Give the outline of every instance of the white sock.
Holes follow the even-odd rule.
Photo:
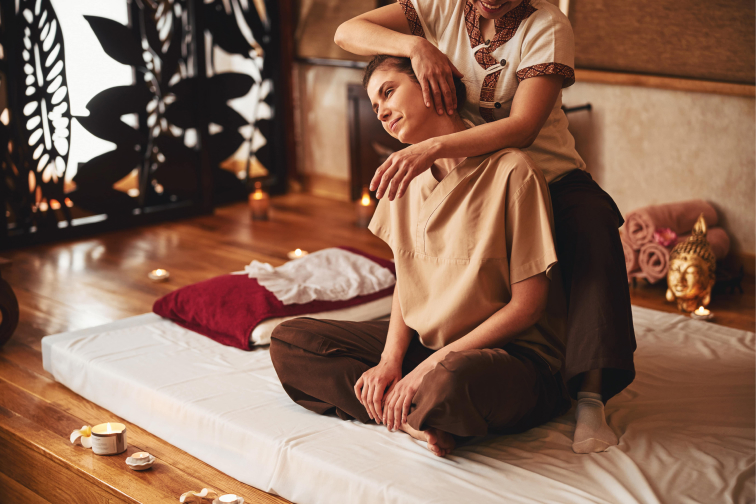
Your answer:
[[[579,392],[576,413],[576,426],[572,448],[575,453],[592,453],[605,451],[610,447],[618,444],[619,440],[606,421],[603,405],[600,394],[585,392]]]

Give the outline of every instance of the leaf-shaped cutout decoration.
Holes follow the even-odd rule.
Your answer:
[[[146,136],[140,131],[123,122],[120,117],[126,114],[138,113],[144,110],[153,96],[148,89],[140,85],[132,86],[117,86],[104,90],[93,97],[87,105],[90,115],[76,117],[80,124],[91,133],[99,138],[114,142],[118,146],[123,146],[134,150],[134,146],[140,146],[146,143]]]
[[[166,106],[164,116],[168,121],[171,124],[183,129],[194,128],[198,127],[196,104],[196,100],[185,99],[181,100],[177,100],[169,105]]]
[[[31,147],[21,152],[26,158],[16,165],[24,171],[18,175],[28,181],[25,185],[33,184],[36,190],[41,192],[41,198],[62,201],[64,194],[63,182],[68,161],[71,116],[66,74],[65,49],[63,33],[50,0],[19,0],[16,17],[17,33],[23,34],[23,44],[4,45],[6,51],[15,51],[14,60],[22,64],[31,84],[23,91],[16,85],[16,96],[10,101],[19,104],[18,108],[28,119],[18,123],[21,142]],[[55,212],[49,212],[54,220]]]
[[[141,154],[133,149],[123,148],[118,148],[93,158],[79,167],[77,173],[73,179],[79,189],[85,188],[97,190],[103,190],[110,187],[116,182],[126,176],[141,162],[142,158]]]
[[[142,55],[143,51],[139,40],[132,32],[130,28],[110,19],[94,16],[84,16],[98,39],[104,51],[112,58],[120,63],[140,68],[144,68],[145,64]]]
[[[230,131],[226,130],[209,137],[208,142],[207,149],[209,153],[210,161],[215,166],[236,152],[244,140],[244,137],[236,131]]]
[[[238,98],[246,95],[250,90],[254,84],[254,79],[250,76],[245,74],[229,72],[215,75],[208,80],[208,97],[212,103],[224,103],[231,99]]]
[[[215,0],[214,2],[202,5],[202,14],[205,20],[206,29],[212,34],[214,42],[226,52],[232,54],[238,54],[247,57],[252,47],[241,32],[236,22],[233,11],[229,14],[226,13],[222,0]]]
[[[249,124],[249,122],[240,114],[230,106],[224,103],[223,105],[215,105],[208,110],[208,118],[209,122],[215,123],[223,127],[224,130],[237,130],[241,127]]]

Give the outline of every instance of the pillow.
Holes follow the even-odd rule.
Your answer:
[[[264,320],[277,318],[305,316],[353,307],[391,296],[394,289],[393,285],[380,291],[346,300],[336,301],[315,300],[307,303],[285,305],[269,291],[259,285],[256,279],[251,279],[244,275],[234,275],[228,274],[217,277],[178,289],[157,300],[152,308],[155,313],[171,320],[181,326],[210,338],[222,344],[246,350],[251,349],[252,344],[251,337],[253,330]],[[395,274],[395,268],[392,262],[349,247],[339,247],[372,260]]]
[[[361,304],[341,309],[316,313],[305,314],[297,316],[282,317],[267,319],[256,326],[253,330],[250,337],[251,340],[250,345],[266,345],[270,344],[271,332],[281,323],[288,320],[299,317],[306,317],[318,319],[357,321],[370,321],[384,318],[390,315],[392,306],[393,298],[392,294],[388,296]]]

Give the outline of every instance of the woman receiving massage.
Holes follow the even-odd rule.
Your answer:
[[[442,114],[452,114],[457,107],[461,116],[475,124],[474,128],[425,140],[393,154],[376,172],[371,185],[378,197],[401,198],[411,180],[431,167],[437,159],[473,157],[505,148],[519,148],[528,153],[548,182],[554,214],[557,251],[567,303],[566,352],[564,374],[571,396],[578,399],[573,449],[580,453],[603,451],[619,441],[606,423],[603,404],[630,384],[635,377],[633,353],[636,347],[624,259],[618,228],[625,222],[611,197],[593,182],[576,150],[562,106],[561,89],[574,83],[574,41],[570,21],[549,0],[401,0],[396,4],[377,9],[342,24],[334,39],[342,48],[361,55],[387,54],[409,58],[423,92],[423,103]],[[451,77],[462,76],[468,92],[464,103],[456,101]]]
[[[370,186],[382,200],[370,228],[394,248],[398,279],[390,325],[295,322],[281,328],[270,350],[274,358],[284,346],[299,355],[298,364],[307,367],[314,391],[283,383],[296,402],[321,413],[334,408],[341,418],[371,419],[428,440],[429,449],[440,455],[448,453],[456,435],[526,428],[548,419],[565,407],[558,386],[546,378],[566,380],[570,395],[578,399],[573,450],[580,453],[602,451],[619,442],[605,421],[603,404],[630,384],[634,377],[633,353],[636,347],[623,255],[618,230],[624,220],[612,199],[586,173],[561,107],[561,89],[574,83],[574,40],[568,19],[547,0],[402,0],[352,19],[339,28],[334,39],[343,48],[361,55],[387,54],[410,59],[414,102],[391,106],[370,81],[371,98],[388,132],[413,145],[391,155],[376,172]],[[528,248],[530,239],[552,239],[543,218],[534,225],[513,208],[510,175],[527,171],[512,164],[535,166],[534,180],[547,181],[554,215],[557,252],[566,300],[564,347],[552,325],[540,322],[557,316],[538,316],[544,305],[549,256],[538,247],[519,256],[511,254]],[[465,170],[451,169],[457,161],[467,158],[459,167],[486,166],[477,170],[502,184],[486,192],[468,179],[449,195],[469,194],[471,199],[444,199],[441,195],[453,182],[434,183],[448,172],[455,181]],[[460,377],[477,382],[494,395],[469,393],[466,400],[451,383]],[[345,384],[353,385],[358,403],[340,403]],[[502,265],[495,247],[506,236],[506,261]],[[466,96],[455,94],[454,76],[466,82]],[[387,124],[381,105],[394,108]],[[337,361],[347,374],[330,374]],[[462,129],[459,115],[476,126]],[[444,203],[433,213],[427,201]],[[527,360],[530,371],[514,368]],[[506,148],[521,148],[528,157]],[[328,355],[330,360],[309,359]],[[477,360],[466,353],[477,352]]]
[[[523,431],[540,424],[569,409],[570,401],[561,373],[564,361],[562,288],[549,289],[549,276],[557,276],[551,205],[546,180],[527,154],[511,148],[473,158],[439,158],[409,184],[404,198],[381,199],[369,229],[393,248],[397,275],[390,322],[347,322],[300,318],[280,324],[272,333],[271,358],[285,390],[296,403],[321,414],[333,411],[342,419],[374,420],[423,440],[434,454],[444,456],[454,448],[458,437]],[[465,131],[472,126],[456,113],[439,115],[422,103],[422,91],[408,59],[379,55],[369,64],[363,80],[374,109],[386,130],[404,143],[417,144],[433,138]],[[464,99],[464,83],[455,82],[460,104]]]

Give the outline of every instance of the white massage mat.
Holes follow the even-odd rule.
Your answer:
[[[435,458],[421,443],[400,432],[390,433],[383,427],[314,414],[294,404],[282,390],[265,348],[247,352],[221,345],[150,313],[93,328],[43,338],[44,368],[67,387],[241,481],[299,504],[444,503],[701,503],[754,501],[754,333],[739,331],[679,316],[633,307],[639,349],[636,354],[637,377],[633,385],[607,404],[608,421],[620,438],[620,445],[600,454],[578,455],[570,450],[574,423],[572,412],[545,425],[517,435],[491,437],[460,448],[447,458]]]

